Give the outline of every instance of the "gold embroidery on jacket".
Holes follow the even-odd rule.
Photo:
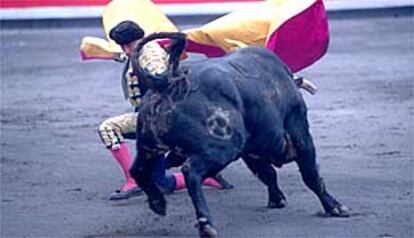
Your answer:
[[[142,52],[139,58],[140,65],[150,73],[155,75],[160,74],[167,70],[168,58],[167,54],[163,48],[159,44],[155,42],[149,42],[143,47]],[[128,97],[130,102],[134,108],[137,107],[141,104],[142,96],[141,92],[139,88],[139,81],[136,75],[132,75],[132,67],[130,64],[126,77],[127,77],[128,93]]]

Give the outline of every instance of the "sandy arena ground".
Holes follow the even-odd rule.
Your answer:
[[[318,85],[319,93],[314,96],[306,95],[310,121],[322,174],[330,192],[351,209],[352,216],[348,218],[326,218],[320,215],[321,207],[317,199],[303,184],[295,164],[285,165],[279,172],[280,185],[288,200],[288,206],[280,210],[266,209],[267,194],[265,189],[240,161],[228,167],[223,173],[235,186],[234,190],[222,191],[206,188],[205,193],[222,238],[257,237],[264,238],[287,237],[413,237],[413,214],[414,102],[413,98],[414,22],[412,17],[381,16],[383,17],[331,19],[330,24],[332,37],[328,54],[321,61],[300,73]],[[197,231],[194,227],[195,216],[186,190],[168,196],[168,215],[161,218],[150,211],[143,196],[120,202],[107,201],[108,195],[123,183],[122,173],[106,149],[102,146],[97,134],[97,126],[106,118],[129,111],[129,105],[122,97],[120,83],[121,65],[113,62],[81,62],[78,49],[81,36],[88,35],[102,36],[102,28],[98,27],[85,27],[20,29],[1,29],[1,237],[197,237]]]

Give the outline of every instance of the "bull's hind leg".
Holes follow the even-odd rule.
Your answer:
[[[286,199],[283,193],[280,189],[278,185],[277,177],[277,173],[273,166],[263,159],[259,158],[260,159],[255,159],[248,156],[244,156],[243,159],[246,164],[251,171],[267,186],[268,192],[268,208],[281,208],[285,207],[286,203]]]
[[[149,152],[142,148],[138,148],[136,158],[130,170],[130,174],[144,191],[148,197],[149,206],[151,210],[160,215],[166,215],[166,201],[163,194],[155,182],[153,174],[155,169],[161,158],[161,156],[156,153]]]
[[[328,215],[344,217],[349,216],[347,208],[339,203],[338,201],[327,192],[325,184],[322,178],[320,177],[316,162],[315,148],[314,146],[312,137],[309,131],[309,127],[307,119],[305,105],[295,112],[291,114],[287,119],[286,125],[286,129],[289,135],[298,157],[296,161],[297,163],[304,182],[319,198],[323,207]]]

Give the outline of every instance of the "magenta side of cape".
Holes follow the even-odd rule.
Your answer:
[[[329,43],[329,32],[327,16],[324,5],[322,0],[318,0],[308,8],[285,22],[274,32],[270,36],[267,42],[266,48],[277,54],[290,68],[293,72],[297,72],[313,64],[326,53]],[[208,45],[198,43],[187,39],[187,43],[186,48],[187,52],[201,53],[209,57],[219,57],[224,55],[226,52],[219,47]]]
[[[314,63],[326,53],[329,43],[329,28],[325,8],[322,0],[318,0],[308,8],[302,12],[287,21],[274,32],[271,35],[268,40],[266,47],[277,54],[290,68],[294,73],[309,66]]]
[[[191,40],[187,39],[186,50],[187,52],[200,53],[201,53],[207,56],[208,57],[218,57],[222,56],[226,54],[226,52],[219,47],[212,46],[195,42]]]

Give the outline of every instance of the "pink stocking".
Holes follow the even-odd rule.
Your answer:
[[[186,188],[185,180],[183,174],[181,173],[176,173],[174,174],[176,185],[174,190],[176,191],[181,190]],[[221,185],[216,179],[212,178],[208,178],[203,181],[203,185],[219,189],[223,188],[222,187]]]
[[[126,143],[121,143],[119,148],[114,150],[110,150],[114,158],[115,158],[122,169],[125,176],[126,182],[122,188],[121,191],[126,191],[137,186],[136,182],[134,180],[129,173],[129,170],[132,164],[132,158],[129,152],[129,151],[128,147]]]

